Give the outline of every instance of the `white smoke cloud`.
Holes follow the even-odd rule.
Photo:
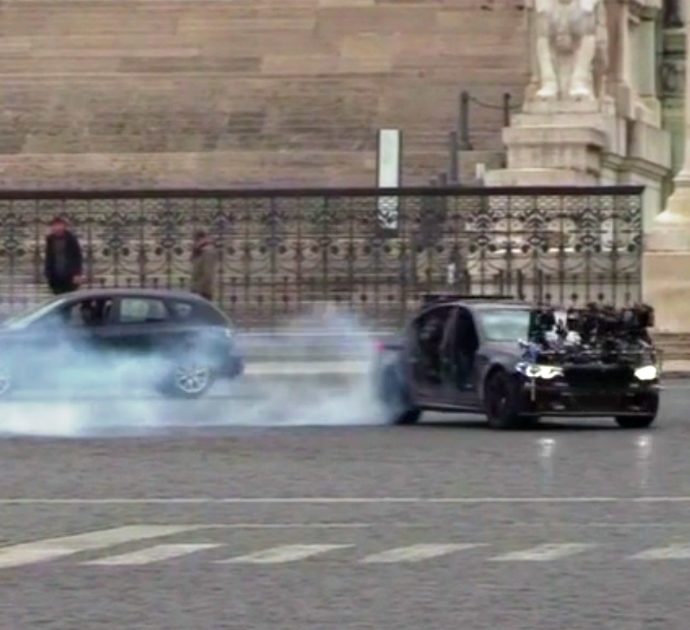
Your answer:
[[[233,382],[221,381],[205,397],[195,400],[168,399],[156,392],[152,382],[135,387],[124,383],[135,368],[141,372],[143,358],[133,357],[116,365],[104,362],[103,356],[81,352],[71,366],[52,366],[60,376],[57,386],[42,390],[18,391],[0,402],[0,434],[69,437],[137,435],[182,427],[240,427],[339,426],[381,423],[384,416],[374,394],[369,373],[338,369],[371,364],[376,336],[352,316],[331,306],[315,309],[307,316],[290,321],[282,332],[259,334],[239,334],[240,344],[246,349],[248,374]],[[152,362],[145,371],[152,375],[160,373],[160,367]],[[263,372],[251,374],[255,366],[263,366]],[[319,373],[319,366],[326,367],[326,373]]]

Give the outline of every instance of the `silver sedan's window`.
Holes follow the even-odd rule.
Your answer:
[[[163,300],[148,298],[123,298],[120,303],[119,321],[126,324],[131,323],[146,323],[164,321],[168,318],[168,313]]]
[[[186,321],[192,318],[195,310],[191,304],[187,302],[179,301],[175,301],[171,303],[171,308],[175,319],[182,321]]]

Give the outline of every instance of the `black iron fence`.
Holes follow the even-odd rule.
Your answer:
[[[620,305],[640,299],[642,233],[640,188],[432,188],[421,189],[206,191],[48,192],[0,192],[0,311],[6,314],[25,307],[47,296],[41,271],[47,224],[55,214],[67,217],[81,240],[86,262],[86,286],[186,288],[189,280],[191,239],[196,227],[209,230],[218,248],[219,264],[215,300],[242,326],[278,326],[316,304],[331,303],[345,307],[380,325],[398,324],[419,304],[420,296],[429,291],[458,291],[476,294],[508,293],[534,301],[570,302],[603,299]]]

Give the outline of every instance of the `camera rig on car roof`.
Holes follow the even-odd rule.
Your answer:
[[[529,337],[526,347],[527,354],[538,355],[540,359],[559,359],[568,361],[591,360],[596,357],[605,362],[613,362],[646,354],[653,358],[656,353],[648,329],[654,325],[654,309],[646,304],[639,304],[618,308],[608,305],[592,302],[583,307],[570,307],[558,316],[558,309],[551,306],[536,307],[531,313]]]

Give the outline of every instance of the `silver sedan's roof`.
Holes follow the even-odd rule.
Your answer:
[[[109,297],[154,297],[174,299],[201,300],[202,298],[195,294],[187,291],[179,290],[136,288],[101,288],[99,289],[89,289],[76,291],[67,294],[63,294],[58,298],[74,298],[81,299]]]

